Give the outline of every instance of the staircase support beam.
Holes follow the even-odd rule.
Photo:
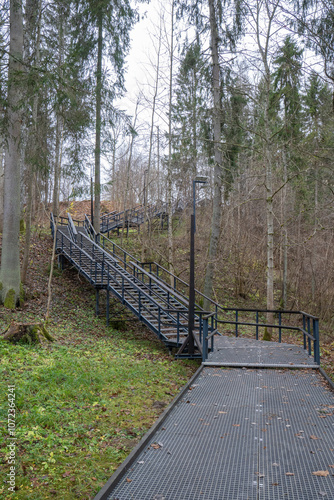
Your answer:
[[[98,318],[99,315],[99,289],[96,289],[96,302],[95,313]]]

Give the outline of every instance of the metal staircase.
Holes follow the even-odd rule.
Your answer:
[[[144,269],[139,261],[117,245],[101,234],[97,235],[87,215],[84,222],[76,221],[76,226],[69,213],[67,219],[62,217],[57,220],[58,224],[51,213],[51,228],[53,237],[56,231],[56,250],[61,260],[65,259],[73,266],[95,287],[98,305],[99,290],[106,289],[107,297],[107,324],[109,320],[109,303],[110,293],[124,304],[142,322],[163,341],[168,348],[178,348],[178,357],[197,358],[206,359],[208,354],[208,344],[207,337],[214,331],[212,318],[201,308],[197,308],[195,318],[195,351],[190,353],[185,342],[188,336],[188,304],[186,296],[176,291],[163,280]],[[213,334],[211,342],[213,347]]]
[[[71,217],[55,217],[51,214],[51,231],[56,240],[56,251],[61,262],[67,259],[96,289],[96,309],[98,313],[99,290],[105,290],[107,295],[106,319],[109,325],[109,305],[110,293],[119,300],[142,322],[163,341],[169,349],[176,348],[176,358],[201,358],[204,363],[214,348],[214,335],[219,334],[218,326],[230,329],[226,332],[230,334],[233,326],[235,338],[239,336],[241,328],[246,328],[248,337],[250,329],[255,331],[255,338],[259,341],[261,329],[268,328],[278,333],[278,343],[282,342],[283,331],[294,331],[299,334],[305,351],[314,358],[315,364],[320,365],[319,319],[303,311],[227,308],[210,299],[195,289],[195,309],[193,335],[189,337],[189,285],[156,262],[141,262],[103,234],[97,235],[87,215],[84,221],[73,221]],[[268,313],[273,313],[276,323],[270,324],[264,319]],[[205,300],[211,311],[205,311],[202,306]],[[190,337],[194,339],[194,349],[189,341]]]
[[[111,231],[118,230],[123,227],[127,229],[134,227],[138,228],[145,222],[159,217],[162,219],[162,223],[167,216],[166,213],[166,204],[161,203],[154,205],[148,205],[146,208],[146,216],[145,213],[145,207],[141,205],[124,211],[118,212],[114,211],[101,216],[100,232],[109,234]]]

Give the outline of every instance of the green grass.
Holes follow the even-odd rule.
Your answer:
[[[105,318],[96,318],[94,314],[95,297],[93,288],[74,271],[66,270],[53,278],[51,322],[46,326],[56,342],[50,344],[45,341],[38,346],[14,345],[0,341],[0,498],[41,500],[54,498],[58,500],[92,499],[194,372],[199,363],[187,361],[175,361],[168,353],[163,344],[116,301],[110,303],[111,320],[123,320],[126,330],[121,332],[105,325]],[[36,260],[31,267],[29,281],[26,287],[28,299],[22,308],[12,312],[0,306],[0,332],[4,331],[12,320],[19,322],[43,322],[47,302],[46,285],[48,277],[47,270],[51,250],[49,237],[42,235],[34,239]],[[15,384],[16,404],[16,492],[8,492],[8,483],[4,482],[9,471],[7,444],[9,440],[7,420],[9,406],[7,397],[9,384]],[[101,310],[105,309],[105,296],[101,294]]]
[[[86,343],[73,346],[54,345],[50,347],[32,347],[0,343],[1,369],[0,429],[2,469],[6,471],[8,455],[6,451],[7,437],[7,384],[14,384],[16,389],[17,482],[18,489],[11,497],[17,499],[55,499],[92,498],[141,437],[153,423],[163,409],[186,381],[189,374],[186,363],[172,362],[157,348],[150,349],[138,341],[124,339],[116,331],[112,339],[96,339],[90,345]],[[0,483],[0,497],[7,494],[7,484]]]

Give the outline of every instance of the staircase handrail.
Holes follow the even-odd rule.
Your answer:
[[[79,236],[79,240],[86,240],[97,249],[102,253],[105,258],[107,263],[109,259],[114,263],[111,265],[118,265],[119,258],[116,259],[99,245],[91,240],[86,234],[80,233]],[[142,285],[147,289],[149,294],[154,295],[167,304],[169,304],[168,300],[165,299],[149,286],[138,278],[134,273],[132,276],[137,279],[140,283]],[[167,291],[167,287],[165,287],[167,292],[169,292],[172,296],[176,296],[175,292],[170,287]],[[103,264],[105,260],[102,260],[95,255],[95,259],[99,264]],[[137,267],[134,262],[130,262],[131,265]],[[82,250],[82,245],[81,248],[77,241],[77,246]],[[126,269],[123,270],[127,273],[129,272]],[[124,274],[122,269],[122,274]],[[160,282],[157,280],[158,284]],[[133,281],[130,282],[133,283]]]
[[[71,216],[70,213],[67,213],[68,219],[68,224],[69,232],[73,241],[75,242],[77,237],[78,233],[75,226]]]
[[[109,262],[98,261],[95,255],[95,259],[81,247],[60,230],[63,240],[67,240],[69,243],[71,253],[71,246],[75,247],[93,263],[97,265],[101,274],[105,273],[106,275],[108,287],[110,279],[113,281],[118,281],[113,276],[113,272],[117,274],[131,285],[137,292],[141,294],[150,302],[164,313],[168,316],[171,321],[176,325],[177,319],[172,316],[170,312],[170,308],[165,308],[152,297],[152,293],[160,298],[159,299],[168,305],[168,301],[155,292],[150,289],[148,293],[138,286],[127,274]],[[80,233],[80,237],[86,238],[90,244],[94,245],[99,250],[106,254],[101,247],[95,243],[87,236]],[[186,311],[175,309],[175,313],[180,313],[184,315]],[[181,324],[181,329],[186,329],[188,324]],[[109,253],[107,256],[113,260]],[[104,269],[107,265],[108,272]],[[110,267],[112,267],[112,272],[109,272]],[[151,312],[152,316],[158,317]],[[146,306],[141,306],[148,310]],[[144,283],[140,282],[141,286]]]
[[[168,293],[169,293],[179,300],[184,305],[188,305],[188,302],[184,296],[177,293],[174,289],[170,287],[161,280],[160,280],[153,275],[144,270],[141,266],[131,261],[130,260],[130,264],[131,264],[138,269],[139,269],[139,271],[147,276],[158,284],[160,288],[161,288]]]
[[[158,268],[165,272],[171,277],[173,278],[174,282],[173,290],[174,289],[176,290],[176,281],[180,282],[183,285],[187,288],[189,288],[189,284],[181,279],[159,264],[157,262],[153,261],[154,262],[145,262],[140,264],[143,266],[150,265],[154,265],[158,270]],[[211,299],[206,296],[201,292],[197,289],[195,287],[195,293],[206,299],[211,303],[215,305],[219,305]],[[148,273],[154,275],[152,276],[157,276],[161,281],[166,282],[158,275],[153,273],[153,270]],[[183,297],[187,298],[187,295],[186,295],[182,292],[178,290],[176,291],[183,296]],[[195,304],[199,309],[203,310],[203,309],[199,304]]]
[[[166,284],[163,280],[155,277],[155,275],[148,272],[142,267],[142,263],[137,259],[108,238],[101,234],[101,237],[111,243],[115,247],[117,247],[124,256],[123,262],[119,256],[116,257],[124,264],[125,270],[128,265],[131,265],[139,270],[139,271],[155,281],[160,287],[162,283],[163,284],[162,288],[167,292],[173,295],[179,301],[184,304],[188,304],[188,299],[183,293],[177,292],[172,288]],[[203,310],[201,307],[196,304],[198,309]],[[130,259],[127,263],[126,257]]]
[[[122,254],[123,252],[123,256],[129,257],[130,260],[134,261],[138,264],[140,264],[140,261],[135,257],[131,254],[125,250],[117,244],[104,235],[102,234],[100,234],[101,239],[103,239],[102,249],[103,247],[104,249],[104,240],[106,240],[112,245],[118,249]],[[127,262],[125,257],[123,261],[126,267]],[[120,257],[117,256],[119,260],[121,260]]]
[[[91,221],[87,215],[86,213],[85,215],[85,219],[84,224],[86,229],[88,233],[92,235],[94,239],[95,242],[97,234],[95,230],[94,226],[93,226]]]
[[[100,215],[100,219],[102,219],[109,216],[114,215],[117,213],[120,213],[116,210],[112,211],[109,211],[111,212],[105,213]]]

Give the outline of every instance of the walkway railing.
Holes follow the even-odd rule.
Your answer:
[[[111,212],[107,214],[102,215],[100,220],[101,222],[101,233],[108,233],[115,229],[120,229],[124,224],[124,227],[133,226],[139,226],[145,222],[145,208],[142,206],[138,206],[133,208],[118,212]],[[146,219],[148,220],[163,213],[166,209],[166,204],[160,204],[158,205],[149,205],[146,209]]]
[[[259,329],[273,329],[278,331],[278,342],[282,343],[282,334],[283,330],[297,331],[301,333],[303,337],[303,341],[304,349],[307,350],[309,355],[313,355],[314,361],[320,365],[319,322],[319,318],[302,311],[280,310],[275,310],[244,308],[228,308],[217,305],[216,304],[217,318],[217,324],[234,325],[234,332],[236,337],[239,337],[240,326],[254,327],[256,341],[259,339]],[[260,315],[265,315],[271,314],[278,319],[278,324],[271,324],[266,322],[260,321]],[[240,313],[250,313],[255,315],[255,321],[245,321],[240,319]],[[218,319],[218,314],[221,313],[229,313],[230,312],[233,314],[234,318],[230,320],[226,319]],[[283,324],[283,318],[287,316],[289,320],[292,315],[295,320],[292,324]],[[301,326],[295,326],[298,321]]]
[[[63,255],[96,287],[110,290],[117,297],[143,322],[163,340],[166,345],[179,346],[187,335],[188,321],[188,308],[175,301],[174,293],[168,293],[167,287],[157,290],[152,286],[138,279],[135,272],[130,273],[119,266],[118,261],[84,234],[78,232],[75,241],[60,230],[57,233],[57,251]],[[202,312],[197,318],[197,327],[201,341],[203,336],[203,327]],[[133,266],[132,271],[137,269],[136,263],[131,262],[128,267]],[[171,334],[165,333],[172,330]]]
[[[309,355],[313,355],[314,361],[320,365],[319,324],[319,318],[316,317],[302,311],[277,310],[234,308],[224,307],[206,296],[196,288],[195,293],[196,308],[201,309],[205,300],[212,308],[214,329],[217,332],[219,324],[234,325],[234,331],[236,338],[239,334],[240,330],[240,326],[246,326],[253,327],[256,340],[259,340],[259,329],[270,328],[278,331],[278,342],[282,343],[282,334],[283,330],[297,331],[302,333],[304,349],[307,350]],[[189,288],[189,284],[179,278],[162,266],[155,262],[141,263],[142,267],[148,269],[148,272],[163,281],[172,283],[172,288],[185,298],[187,298]],[[270,324],[260,321],[260,315],[272,313],[278,320],[278,324]],[[240,319],[240,313],[254,313],[255,317],[255,321],[244,321]],[[225,319],[229,313],[232,313],[234,319]],[[290,319],[291,315],[295,317],[292,325]]]
[[[158,328],[145,319],[146,324],[162,338],[161,328],[165,326],[171,326],[170,320],[176,330],[177,343],[180,343],[180,331],[183,335],[187,331],[188,319],[188,297],[189,285],[184,281],[157,263],[151,262],[142,263],[132,255],[102,234],[97,235],[88,217],[81,223],[85,228],[91,239],[87,235],[77,231],[70,214],[67,218],[61,217],[56,220],[60,226],[68,226],[69,238],[61,232],[60,251],[65,253],[64,240],[69,250],[69,258],[74,261],[75,249],[79,249],[79,261],[75,261],[79,269],[83,266],[83,256],[90,261],[90,268],[85,270],[88,279],[96,286],[110,288],[114,284],[121,282],[124,289],[124,283],[131,283],[138,294],[138,309],[134,311],[134,306],[127,302],[128,307],[141,319],[141,310],[146,310],[141,297],[149,297],[149,301],[153,301],[156,309],[153,315],[158,324]],[[256,309],[248,308],[231,308],[222,306],[199,291],[195,290],[196,305],[195,322],[195,333],[199,341],[198,345],[203,361],[208,357],[209,343],[213,350],[213,338],[218,331],[219,325],[233,325],[234,335],[238,337],[243,326],[247,329],[247,335],[252,332],[258,341],[261,330],[265,328],[278,332],[278,342],[282,342],[283,331],[290,331],[299,332],[302,336],[304,348],[317,364],[320,364],[319,325],[318,318],[302,311]],[[123,289],[121,293],[114,288],[113,293],[125,303],[126,295],[130,297],[132,292]],[[270,313],[278,321],[270,324],[262,318]],[[204,300],[208,304],[210,311],[203,311]],[[51,228],[52,232],[55,220],[51,214]],[[131,301],[135,300],[132,295]]]

